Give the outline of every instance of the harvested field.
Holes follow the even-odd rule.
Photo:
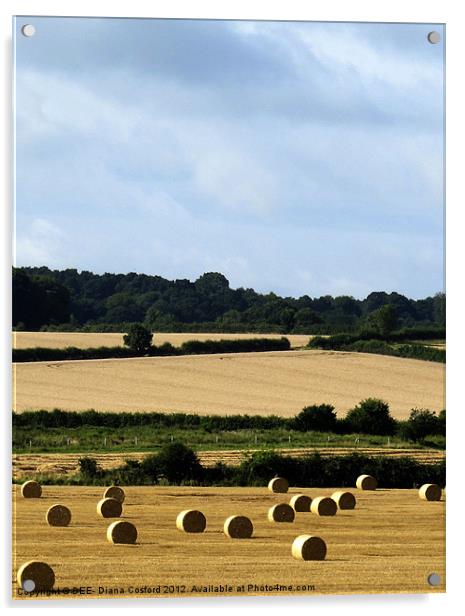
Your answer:
[[[85,410],[91,408],[102,411],[155,411],[209,414],[249,414],[293,416],[308,404],[333,403],[340,416],[365,397],[378,397],[388,402],[393,416],[398,419],[407,418],[414,407],[441,411],[444,407],[444,365],[432,362],[369,354],[329,351],[289,351],[282,352],[224,354],[195,356],[22,363],[14,365],[15,390],[14,407],[17,412],[33,409]]]
[[[75,474],[78,470],[78,461],[80,457],[91,455],[104,470],[115,468],[124,464],[125,460],[139,460],[150,454],[129,452],[127,453],[90,453],[83,454],[75,453],[71,454],[63,453],[19,454],[13,454],[13,478],[20,479],[40,474],[64,476]],[[317,451],[323,456],[342,455],[356,452],[367,455],[395,457],[408,456],[421,463],[434,463],[445,459],[445,452],[434,450],[424,450],[385,448],[364,448],[360,447],[348,448],[327,448],[320,449],[303,448],[299,449],[276,449],[281,454],[299,458],[307,454]],[[198,456],[202,464],[207,467],[213,466],[219,461],[231,466],[239,465],[246,452],[239,450],[229,450],[225,451],[218,451],[198,452]]]
[[[123,346],[123,339],[124,333],[92,333],[70,332],[13,332],[13,347],[18,349],[35,347],[62,348],[73,346],[79,348],[84,348],[106,346]],[[154,333],[153,343],[159,345],[168,342],[175,346],[180,346],[185,342],[191,340],[205,341],[205,340],[265,338],[280,338],[283,334],[232,333],[163,333]],[[307,345],[311,335],[285,335],[290,341],[292,347],[301,347]]]
[[[56,577],[55,588],[74,587],[90,587],[93,592],[86,597],[154,596],[263,594],[392,593],[445,592],[445,503],[420,501],[417,490],[384,490],[357,493],[357,510],[339,511],[335,517],[320,517],[307,513],[298,513],[293,524],[272,524],[267,521],[267,510],[280,497],[260,488],[126,487],[127,500],[122,520],[133,523],[139,532],[136,545],[112,545],[105,539],[109,520],[98,519],[94,505],[100,499],[101,487],[44,487],[43,499],[21,499],[18,487],[13,488],[15,533],[13,544],[13,571],[28,560],[39,559],[52,566]],[[309,532],[325,540],[327,547],[326,561],[297,561],[292,557],[291,546],[296,536]],[[202,510],[208,519],[205,533],[187,535],[176,529],[176,515],[186,507]],[[235,514],[250,517],[254,526],[253,538],[232,541],[223,534],[224,519]],[[57,500],[73,510],[73,520],[68,528],[49,528],[44,519],[46,509]],[[333,494],[334,489],[310,489],[292,488],[291,493],[303,492],[311,497]],[[433,570],[441,576],[441,585],[434,588],[428,586],[427,577]],[[278,590],[275,586],[292,587],[292,591]],[[219,593],[212,588],[221,585],[226,589]],[[17,584],[13,582],[13,595],[17,596]]]

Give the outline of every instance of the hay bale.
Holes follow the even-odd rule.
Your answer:
[[[311,505],[311,512],[317,515],[322,516],[334,516],[337,511],[337,505],[335,501],[331,498],[327,497],[318,497],[313,499]]]
[[[357,488],[363,490],[376,490],[378,482],[375,478],[369,475],[362,475],[357,478],[356,485]]]
[[[24,498],[40,498],[42,493],[42,489],[39,483],[35,481],[27,481],[21,485],[21,493]]]
[[[253,525],[251,521],[248,517],[244,516],[231,516],[226,519],[223,528],[225,535],[231,538],[250,538],[253,533]]]
[[[46,513],[46,520],[49,525],[52,526],[64,527],[69,525],[71,521],[71,512],[69,508],[63,505],[59,504],[55,504],[48,509]]]
[[[118,486],[110,486],[110,487],[106,489],[104,493],[103,498],[112,498],[119,501],[121,503],[123,503],[125,499],[125,493],[123,489]]]
[[[306,534],[296,537],[292,545],[292,556],[297,559],[304,560],[324,560],[326,555],[327,550],[326,543],[319,537]]]
[[[287,493],[289,488],[289,482],[285,478],[279,477],[274,477],[268,484],[268,488],[271,492],[276,493]]]
[[[285,503],[281,503],[273,506],[268,510],[268,520],[272,522],[287,523],[292,523],[295,518],[295,511],[289,504]]]
[[[53,588],[55,581],[55,575],[53,570],[47,563],[39,561],[28,561],[20,567],[17,573],[17,580],[18,586],[24,590],[31,591],[47,591]]]
[[[344,510],[350,510],[355,508],[356,504],[356,499],[354,495],[350,492],[342,491],[337,491],[332,494],[331,498],[335,501],[335,502],[339,509]]]
[[[122,512],[122,504],[118,500],[111,498],[104,498],[98,502],[97,507],[97,512],[101,517],[105,518],[120,517]]]
[[[206,518],[204,514],[200,511],[196,510],[184,510],[178,514],[176,521],[176,525],[179,530],[190,533],[201,533],[205,530],[206,526]]]
[[[419,492],[419,497],[424,500],[431,501],[441,501],[442,492],[441,488],[436,484],[425,484],[420,487]]]
[[[136,527],[132,523],[125,521],[115,521],[108,527],[107,532],[107,540],[114,544],[135,544],[138,534]]]
[[[311,498],[302,494],[298,494],[293,496],[290,500],[290,505],[294,510],[296,512],[309,512],[312,500]]]

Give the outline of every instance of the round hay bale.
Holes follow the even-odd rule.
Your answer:
[[[289,504],[285,503],[281,503],[273,506],[268,511],[268,520],[272,522],[287,523],[292,523],[295,518],[295,512],[293,508]]]
[[[290,500],[290,505],[294,510],[296,512],[309,512],[312,500],[311,498],[302,494],[298,494],[293,496]]]
[[[322,516],[334,516],[337,511],[337,505],[335,501],[331,498],[327,497],[318,497],[313,499],[311,505],[311,512],[317,515]]]
[[[179,530],[190,533],[201,533],[205,530],[206,526],[206,518],[204,514],[200,511],[196,510],[184,510],[178,514],[176,521],[176,525]]]
[[[441,501],[442,492],[441,488],[436,484],[425,484],[420,487],[419,492],[419,497],[424,500],[431,501]]]
[[[362,475],[357,478],[356,485],[357,488],[363,490],[376,490],[378,482],[375,478],[369,475]]]
[[[42,493],[42,489],[39,483],[31,480],[26,482],[22,484],[21,489],[21,493],[24,498],[40,498]]]
[[[289,482],[285,478],[279,477],[274,477],[268,484],[268,488],[271,492],[276,493],[287,493],[289,488]]]
[[[326,555],[327,549],[325,541],[319,537],[306,534],[296,537],[292,545],[292,556],[297,559],[304,560],[324,560]]]
[[[335,502],[339,509],[344,510],[350,510],[355,508],[356,504],[356,499],[354,495],[350,492],[342,491],[337,491],[332,494],[331,498],[335,501]]]
[[[71,521],[71,512],[69,508],[63,505],[59,504],[55,504],[48,509],[46,513],[46,520],[49,525],[52,526],[64,527],[69,525]]]
[[[136,541],[138,535],[136,527],[132,523],[125,521],[115,521],[108,527],[107,532],[107,540],[114,544],[134,544]]]
[[[17,582],[19,587],[29,592],[32,591],[47,591],[53,588],[55,581],[55,575],[53,570],[47,563],[39,561],[28,561],[20,567],[17,573]]]
[[[97,507],[97,513],[101,515],[101,517],[105,518],[120,517],[122,512],[122,504],[118,500],[111,498],[104,498],[98,502]]]
[[[250,538],[253,533],[253,525],[251,521],[248,517],[244,516],[231,516],[226,519],[223,529],[225,534],[226,535],[231,538]]]
[[[123,503],[125,499],[125,493],[123,489],[118,486],[110,486],[110,487],[106,489],[104,493],[103,498],[112,498],[119,501],[121,503]]]

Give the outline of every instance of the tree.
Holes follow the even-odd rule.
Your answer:
[[[200,479],[203,470],[196,453],[191,449],[182,443],[173,443],[163,447],[157,456],[157,461],[159,473],[165,477],[169,482],[177,484],[184,480],[195,479]]]
[[[310,308],[306,307],[298,310],[295,314],[295,322],[296,326],[304,328],[306,327],[310,327],[315,324],[322,324],[322,319],[316,312]]]
[[[386,337],[396,328],[398,320],[395,307],[391,304],[387,304],[372,312],[368,317],[368,324],[374,328],[381,336]]]
[[[140,323],[136,323],[129,326],[128,333],[123,337],[124,344],[134,351],[140,354],[145,353],[150,349],[152,342],[152,334],[150,330]]]
[[[442,417],[445,417],[445,411],[443,416],[439,419],[434,412],[426,409],[413,409],[407,422],[404,429],[404,433],[407,438],[414,441],[422,441],[426,436],[440,434],[446,421],[442,422]]]
[[[314,405],[305,407],[295,418],[293,424],[293,429],[301,431],[310,431],[331,432],[335,430],[337,418],[333,405],[323,404],[321,405]]]
[[[390,416],[389,407],[387,403],[381,400],[373,398],[369,398],[362,401],[355,407],[348,412],[344,420],[344,422],[351,432],[379,435],[392,435],[395,433],[396,423],[394,419]]]
[[[88,481],[96,478],[101,475],[102,471],[97,462],[94,458],[87,457],[83,457],[78,460],[79,465],[80,473],[84,479]]]

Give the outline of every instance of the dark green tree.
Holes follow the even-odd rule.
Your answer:
[[[157,456],[158,473],[163,476],[171,483],[178,484],[185,480],[196,479],[200,479],[202,474],[202,467],[196,454],[194,451],[182,443],[172,443],[163,447]]]
[[[441,423],[437,415],[432,411],[425,409],[413,409],[404,427],[404,435],[410,440],[417,441],[421,441],[427,436],[439,434],[441,433]]]
[[[141,354],[146,352],[150,349],[152,342],[152,334],[150,330],[141,323],[135,323],[129,326],[127,334],[123,337],[124,344],[134,351]]]
[[[94,458],[87,457],[79,458],[79,469],[83,479],[87,481],[92,480],[97,478],[101,475],[102,471],[97,462]]]
[[[335,430],[337,418],[334,407],[332,405],[324,404],[319,405],[306,406],[295,418],[292,425],[293,429],[301,431],[310,431],[331,432]]]
[[[393,435],[396,428],[396,421],[391,417],[388,404],[381,400],[373,398],[369,398],[362,401],[347,413],[344,422],[350,432],[380,435]]]
[[[372,312],[368,317],[368,324],[376,330],[381,336],[386,337],[397,327],[398,322],[395,307],[391,304],[387,304]]]

